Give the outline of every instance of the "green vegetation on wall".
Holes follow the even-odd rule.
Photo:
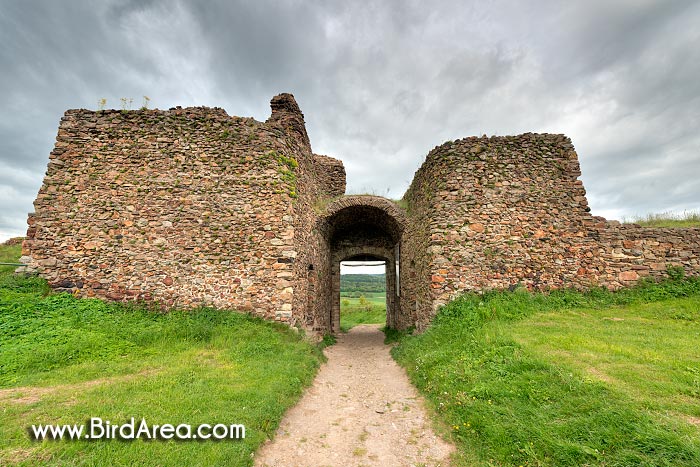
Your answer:
[[[283,181],[289,185],[289,194],[291,198],[298,198],[297,187],[297,181],[296,170],[298,166],[297,160],[293,157],[289,157],[276,151],[272,150],[267,153],[268,156],[276,160],[280,165],[279,172]]]

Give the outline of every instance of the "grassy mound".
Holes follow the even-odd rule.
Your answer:
[[[67,294],[50,294],[44,281],[37,278],[16,278],[11,275],[11,268],[1,268],[0,273],[0,465],[87,465],[104,466],[127,465],[252,465],[252,454],[265,439],[272,436],[285,410],[297,401],[305,387],[312,381],[322,357],[318,349],[289,328],[235,312],[208,309],[159,313],[141,306],[113,304],[91,299],[77,299]],[[210,441],[31,441],[26,430],[32,424],[83,424],[91,417],[100,417],[114,424],[124,423],[132,417],[145,419],[151,424],[243,424],[246,428],[246,440]],[[3,245],[0,249],[0,257],[16,261],[19,252]]]
[[[448,425],[461,454],[459,465],[618,466],[700,466],[700,366],[700,280],[685,278],[675,271],[673,279],[660,284],[645,282],[638,287],[614,293],[597,289],[584,294],[571,291],[555,291],[548,295],[521,290],[464,296],[442,308],[431,327],[421,336],[403,336],[393,353],[420,391],[428,398],[440,421]]]

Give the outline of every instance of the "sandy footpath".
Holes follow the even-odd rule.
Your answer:
[[[405,466],[447,466],[454,448],[436,435],[433,431],[421,399],[403,371],[389,355],[390,347],[383,344],[384,335],[376,326],[362,325],[354,328],[347,334],[340,335],[337,343],[325,350],[329,361],[322,366],[313,384],[297,405],[289,411],[283,420],[274,440],[264,445],[256,454],[255,465],[259,467],[372,466],[392,467]]]

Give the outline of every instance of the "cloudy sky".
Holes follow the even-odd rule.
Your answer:
[[[486,1],[195,1],[0,0],[0,240],[25,233],[27,213],[42,181],[61,115],[68,108],[96,108],[99,99],[107,99],[107,108],[120,108],[121,97],[132,98],[134,109],[149,95],[151,108],[202,105],[224,107],[229,114],[265,120],[269,115],[269,99],[280,92],[293,92],[303,111],[314,151],[343,159],[348,173],[348,192],[366,192],[400,198],[429,150],[445,141],[472,135],[504,135],[528,132],[564,133],[571,137],[578,152],[593,214],[617,219],[652,212],[700,210],[700,2],[678,0]]]

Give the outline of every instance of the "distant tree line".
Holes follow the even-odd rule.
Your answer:
[[[386,281],[385,274],[342,274],[340,281],[341,292],[351,297],[354,292],[359,298],[359,294],[366,293],[385,293],[386,289]]]

